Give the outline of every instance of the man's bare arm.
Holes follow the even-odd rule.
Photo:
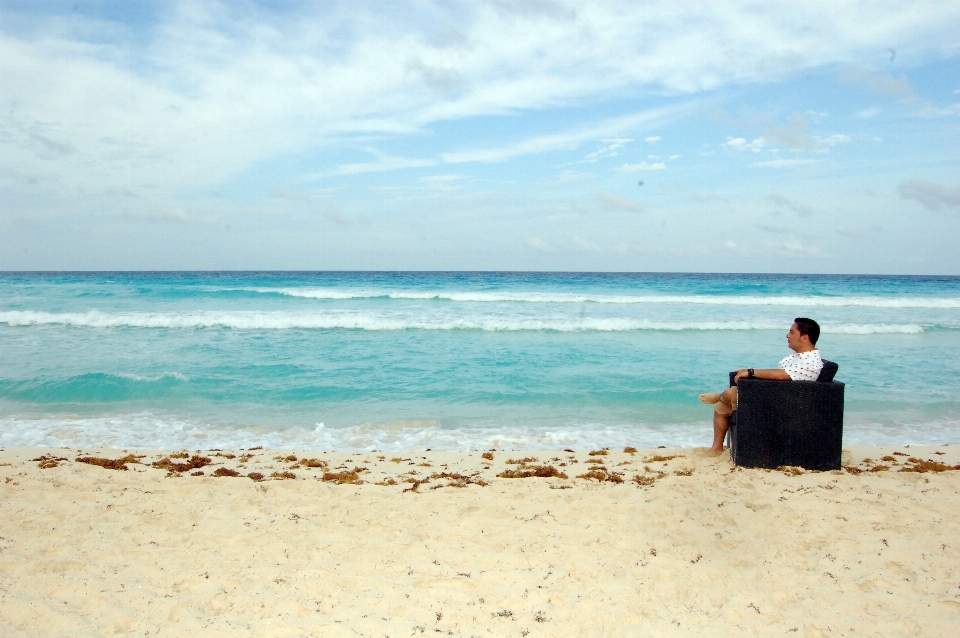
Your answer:
[[[792,379],[786,371],[779,369],[754,369],[754,378],[772,380],[781,380],[788,381]],[[749,378],[749,373],[747,369],[738,370],[734,379],[734,384],[741,378]]]

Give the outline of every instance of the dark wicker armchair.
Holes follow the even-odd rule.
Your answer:
[[[767,468],[783,466],[798,466],[812,470],[840,469],[843,424],[844,384],[832,380],[838,369],[837,364],[824,360],[824,367],[817,381],[778,381],[742,378],[738,382],[738,409],[730,416],[729,444],[733,461],[737,466]],[[731,386],[735,372],[730,372]]]

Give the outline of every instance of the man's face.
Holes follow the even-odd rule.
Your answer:
[[[788,347],[796,352],[801,346],[801,341],[804,337],[800,332],[796,324],[794,322],[786,336]]]

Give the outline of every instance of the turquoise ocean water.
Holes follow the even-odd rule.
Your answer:
[[[327,450],[404,449],[552,448],[633,445],[639,447],[708,445],[711,411],[697,401],[698,392],[723,388],[729,369],[773,366],[788,353],[784,336],[794,316],[811,316],[823,325],[822,355],[841,364],[838,379],[846,382],[845,444],[960,444],[960,277],[919,277],[673,274],[509,273],[271,273],[0,273],[0,446],[264,447]]]

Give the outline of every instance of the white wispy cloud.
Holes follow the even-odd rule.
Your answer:
[[[620,150],[624,148],[628,143],[634,141],[632,138],[621,138],[610,140],[601,140],[605,145],[598,150],[589,154],[584,157],[584,162],[594,162],[607,157],[614,157],[618,155]]]
[[[630,212],[640,211],[641,207],[640,203],[636,202],[615,194],[607,193],[597,193],[596,197],[608,207],[619,210]]]
[[[418,168],[434,166],[438,163],[434,160],[415,158],[395,157],[383,156],[378,161],[370,162],[351,163],[338,165],[332,173],[336,175],[351,175],[363,173],[387,171],[411,168]]]
[[[756,153],[760,152],[767,145],[767,141],[763,137],[757,138],[750,142],[749,142],[743,137],[730,139],[724,144],[728,147],[735,150],[740,151],[750,150]]]
[[[559,251],[556,247],[539,237],[532,237],[526,242],[529,247],[538,252],[549,254],[555,254]]]
[[[943,207],[960,207],[960,186],[951,188],[935,183],[920,179],[912,179],[901,182],[898,186],[898,192],[902,198],[915,200],[930,210],[938,210]]]
[[[804,256],[821,256],[825,253],[818,247],[805,244],[800,239],[794,239],[782,242],[768,242],[767,246],[775,252],[787,256],[797,257]]]
[[[337,205],[329,203],[324,203],[319,207],[318,212],[322,218],[332,223],[339,225],[349,225],[353,222],[347,217],[343,208]]]
[[[767,200],[781,207],[784,207],[796,213],[802,217],[807,217],[811,215],[813,211],[809,206],[797,203],[782,195],[775,194],[767,196]]]
[[[663,170],[667,168],[664,162],[651,163],[644,161],[639,162],[641,163],[624,164],[616,168],[617,174],[623,175],[649,171]]]
[[[585,180],[594,177],[593,173],[569,170],[562,171],[558,180],[559,184],[571,184]]]
[[[438,183],[448,183],[464,179],[462,175],[452,174],[443,174],[439,175],[424,176],[420,178],[421,182],[433,184]]]
[[[850,136],[843,134],[834,134],[826,137],[818,138],[817,139],[818,144],[823,146],[832,147],[849,143],[851,140]]]
[[[695,103],[687,103],[668,108],[658,108],[598,122],[590,126],[559,133],[535,136],[503,146],[444,153],[440,156],[446,163],[487,162],[499,162],[521,156],[556,150],[567,150],[576,148],[585,142],[599,140],[612,137],[619,133],[627,132],[650,122],[664,122],[671,121],[693,110]]]
[[[875,73],[860,67],[843,69],[838,76],[842,82],[861,86],[873,92],[904,99],[916,98],[916,93],[904,74],[896,77],[891,72],[883,72]]]
[[[752,166],[758,167],[779,169],[780,168],[790,168],[802,166],[812,165],[820,162],[820,160],[810,159],[777,159],[775,160],[761,161],[752,163]]]
[[[579,236],[575,236],[572,241],[573,249],[577,252],[600,253],[603,251],[598,244],[591,240],[585,239]]]

